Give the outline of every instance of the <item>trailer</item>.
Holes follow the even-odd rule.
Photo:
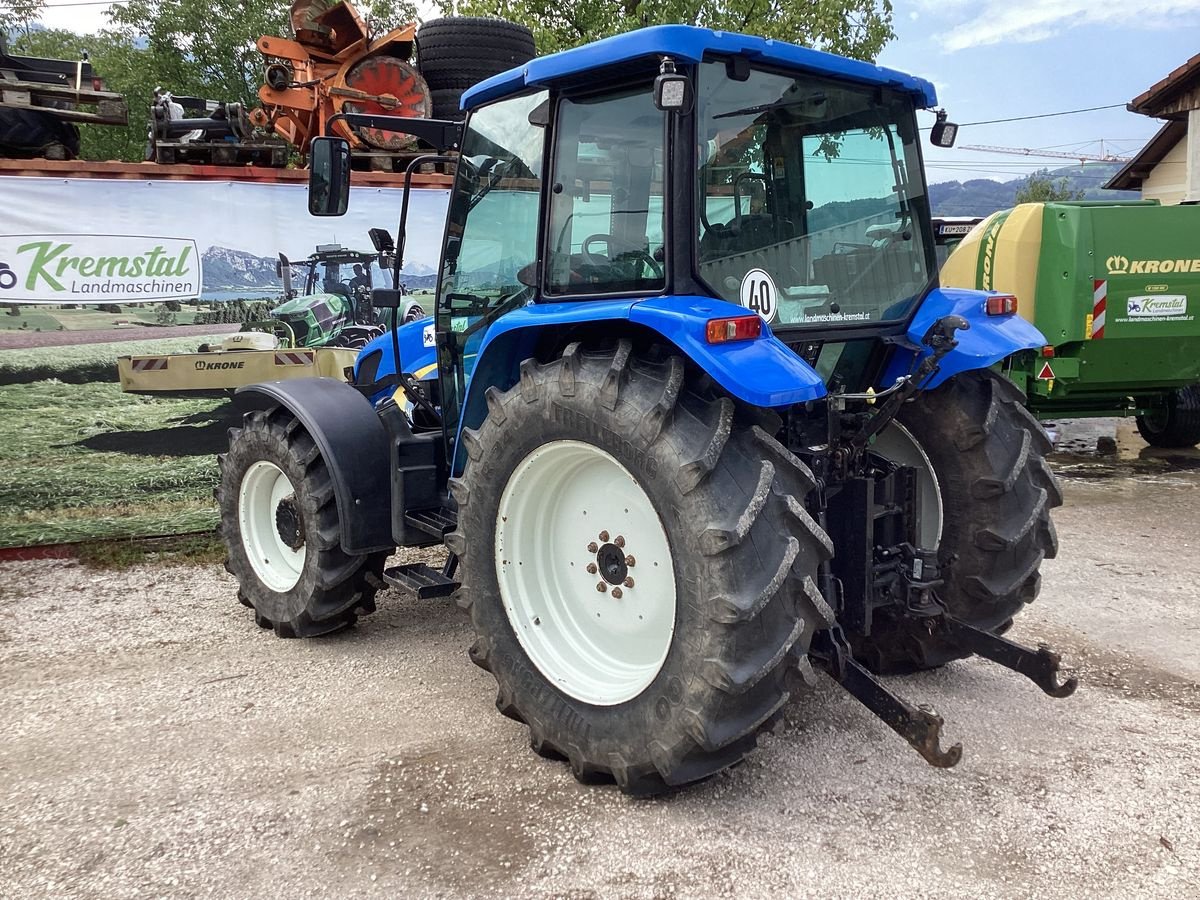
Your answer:
[[[1019,314],[1037,326],[1048,339],[1036,352],[1018,354],[1005,365],[1005,372],[1024,392],[1030,410],[1041,419],[1096,416],[1136,416],[1139,431],[1151,445],[1168,448],[1189,447],[1200,442],[1200,246],[1200,205],[1161,206],[1155,201],[1078,201],[1023,204],[991,215],[972,228],[946,260],[939,275],[944,286],[1009,291],[1017,297]]]

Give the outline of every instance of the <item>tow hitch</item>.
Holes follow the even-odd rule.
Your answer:
[[[903,738],[932,766],[946,768],[955,766],[962,757],[962,743],[956,743],[946,750],[941,749],[942,717],[927,705],[915,706],[891,691],[855,660],[840,626],[835,625],[815,634],[810,653],[813,662],[826,672],[855,698]],[[987,658],[1028,678],[1050,697],[1065,698],[1074,693],[1078,683],[1074,676],[1059,682],[1061,657],[1044,644],[1033,650],[1015,642],[975,628],[948,615],[943,614],[926,620],[932,629],[941,629],[946,638],[963,649]]]

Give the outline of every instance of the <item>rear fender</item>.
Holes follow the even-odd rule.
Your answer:
[[[536,304],[517,309],[496,321],[484,337],[474,361],[458,429],[479,427],[486,414],[485,390],[493,385],[505,390],[519,380],[519,364],[548,343],[563,343],[579,328],[611,321],[613,333],[643,333],[649,338],[674,347],[736,399],[757,407],[782,407],[819,398],[827,392],[822,377],[763,326],[763,336],[757,340],[713,345],[705,341],[706,322],[715,318],[746,316],[746,308],[710,298],[686,296],[643,300],[601,300]]]
[[[899,344],[885,371],[880,388],[890,387],[899,378],[912,372],[923,358],[931,352],[929,348],[921,344],[921,340],[939,318],[952,314],[961,316],[969,322],[970,329],[956,332],[957,346],[941,360],[938,371],[923,383],[924,389],[933,389],[960,373],[990,367],[1018,351],[1037,348],[1046,345],[1046,339],[1037,328],[1018,315],[988,316],[984,305],[990,292],[944,288],[938,288],[928,294],[909,326],[904,344]]]
[[[354,555],[393,549],[388,434],[370,402],[351,386],[334,378],[305,378],[288,381],[255,384],[238,389],[238,403],[252,409],[281,405],[293,413],[315,441],[332,478],[341,528],[341,544],[346,553]]]

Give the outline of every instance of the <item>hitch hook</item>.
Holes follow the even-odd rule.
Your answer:
[[[946,614],[943,618],[949,637],[959,646],[985,657],[1030,679],[1046,694],[1055,698],[1064,698],[1073,694],[1078,687],[1078,678],[1071,676],[1060,682],[1061,656],[1043,643],[1034,650],[1007,639],[976,628]]]
[[[952,768],[962,759],[962,743],[957,743],[942,751],[940,743],[944,718],[927,706],[916,707],[890,691],[854,659],[843,635],[835,626],[816,635],[818,646],[812,653],[812,659],[855,698],[910,744],[930,765],[940,768]]]

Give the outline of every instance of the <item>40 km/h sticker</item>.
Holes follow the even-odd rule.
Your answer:
[[[777,311],[777,290],[769,274],[763,270],[755,268],[746,273],[740,284],[740,305],[756,313],[766,322],[772,321]]]

